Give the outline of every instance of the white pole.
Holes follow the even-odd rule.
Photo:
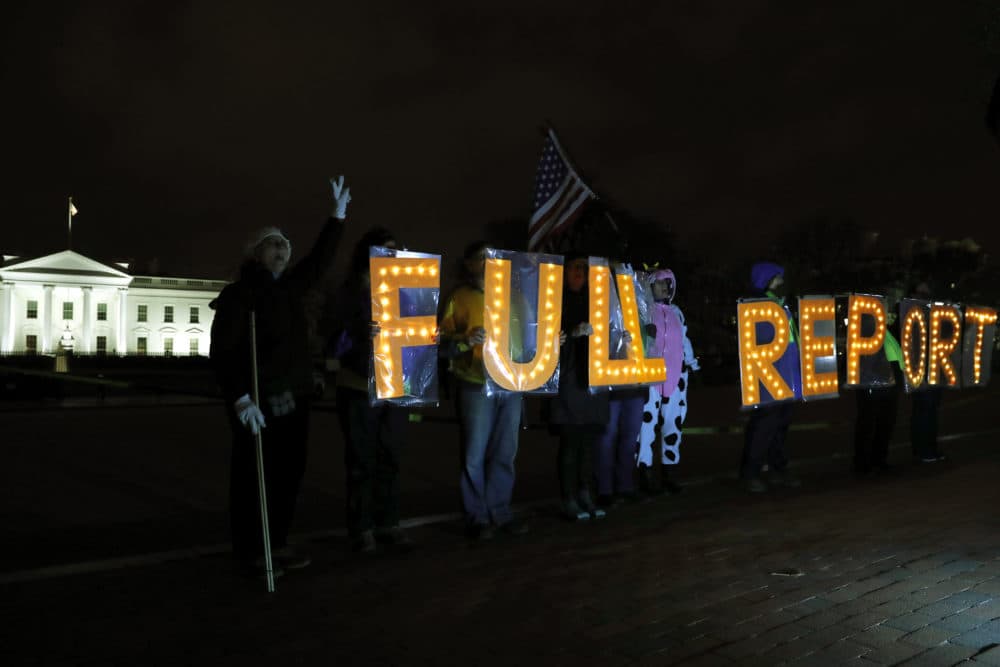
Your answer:
[[[72,226],[73,210],[72,195],[68,199],[68,207],[67,211],[68,215],[68,249],[72,249]]]
[[[270,594],[275,591],[275,587],[270,540],[263,459],[262,434],[259,428],[255,436],[256,457],[258,483],[266,576],[267,590]],[[252,383],[253,401],[255,405],[260,406],[258,379],[255,313],[252,309],[250,315],[250,324],[252,363]]]

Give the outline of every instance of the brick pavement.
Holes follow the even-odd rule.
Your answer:
[[[5,610],[0,665],[512,664],[578,665],[834,665],[1000,663],[1000,535],[996,509],[1000,452],[993,452],[991,437],[956,442],[951,450],[958,463],[907,468],[883,479],[855,480],[826,466],[805,471],[804,490],[748,498],[732,483],[718,481],[691,488],[685,494],[618,508],[593,526],[561,523],[550,506],[535,510],[530,535],[469,547],[454,523],[431,524],[414,530],[421,547],[409,556],[384,554],[368,559],[349,556],[341,539],[313,541],[314,566],[278,580],[278,593],[268,596],[260,584],[235,577],[223,556],[207,556],[114,571],[7,584],[0,587]]]

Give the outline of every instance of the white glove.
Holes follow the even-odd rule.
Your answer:
[[[234,402],[234,408],[240,422],[246,427],[255,435],[259,433],[261,429],[266,426],[264,416],[256,404],[251,400],[249,395],[246,394]]]
[[[340,175],[338,179],[331,178],[330,182],[332,190],[334,202],[333,217],[342,220],[346,219],[346,211],[348,203],[351,201],[350,189],[344,187],[344,176]]]

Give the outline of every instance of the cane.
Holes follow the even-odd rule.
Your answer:
[[[269,531],[268,515],[263,460],[262,434],[259,428],[255,434],[256,459],[261,520],[263,539],[267,591],[272,594],[275,590],[275,586]],[[250,316],[250,322],[252,385],[252,399],[255,405],[260,406],[258,380],[256,331],[255,312],[251,309]]]

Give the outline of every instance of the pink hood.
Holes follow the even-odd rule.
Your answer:
[[[670,396],[676,387],[681,376],[683,360],[683,341],[684,335],[683,326],[673,306],[669,303],[654,302],[652,309],[652,321],[656,328],[656,334],[652,352],[654,356],[662,356],[665,360],[667,371],[666,380],[659,388],[663,396]],[[650,284],[659,280],[669,279],[674,283],[676,295],[676,280],[672,271],[668,269],[661,269],[652,273],[649,280]]]

